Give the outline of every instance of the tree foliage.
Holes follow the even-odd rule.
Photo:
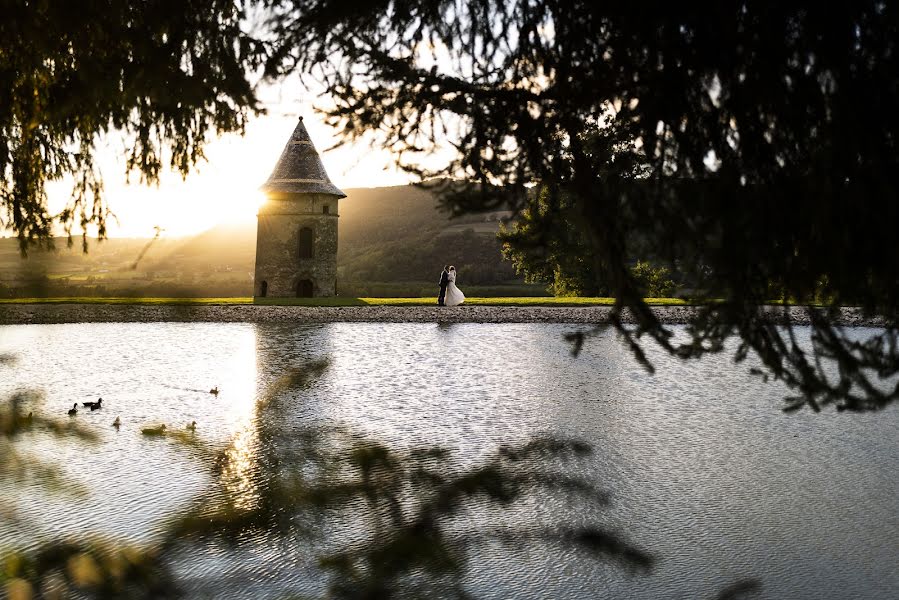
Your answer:
[[[569,194],[554,194],[544,187],[532,193],[512,224],[503,227],[498,236],[503,245],[503,256],[513,264],[517,274],[524,276],[527,283],[548,283],[547,289],[556,296],[607,296],[609,290],[601,281],[590,256],[590,247],[585,233],[577,224],[574,207]]]
[[[654,5],[545,0],[431,0],[379,1],[349,11],[333,0],[298,2],[272,0],[273,28],[280,43],[270,57],[269,72],[299,71],[318,78],[326,87],[325,117],[349,139],[370,136],[396,153],[399,164],[422,176],[449,175],[480,182],[481,195],[446,199],[456,211],[514,198],[523,204],[528,187],[537,183],[557,198],[570,193],[578,219],[583,222],[593,269],[617,299],[616,316],[628,309],[638,321],[635,329],[615,324],[637,356],[645,362],[641,337],[646,335],[673,354],[689,358],[721,350],[727,337],[739,336],[737,360],[754,351],[769,373],[798,391],[790,406],[833,404],[842,409],[879,409],[899,397],[899,387],[888,380],[899,372],[899,255],[894,250],[894,228],[899,219],[897,154],[899,83],[899,14],[895,5],[878,1],[844,2],[806,6],[751,1]],[[697,300],[720,299],[697,311],[687,343],[677,343],[644,302],[628,261],[634,242],[643,245],[664,264],[678,264],[697,285]],[[801,351],[790,328],[780,329],[763,306],[774,288],[782,298],[805,302],[818,290],[831,300],[823,309],[811,308],[813,352]],[[833,324],[837,305],[851,303],[887,318],[887,330],[863,343],[852,341]],[[609,153],[592,151],[591,132],[613,123],[616,148],[631,147],[648,163],[649,173],[608,172]],[[452,147],[454,155],[437,168],[428,153]],[[504,194],[487,194],[489,184]]]
[[[257,106],[248,74],[264,54],[269,77],[299,71],[325,85],[324,117],[349,140],[366,136],[395,153],[400,164],[423,177],[447,175],[478,183],[475,194],[448,193],[444,201],[456,212],[524,202],[537,184],[556,203],[568,196],[587,244],[582,258],[618,301],[612,320],[643,363],[642,335],[678,356],[693,357],[723,349],[726,338],[739,336],[738,360],[752,351],[763,360],[767,372],[798,390],[797,402],[857,410],[882,408],[899,396],[899,386],[888,382],[899,370],[899,254],[893,251],[894,224],[899,221],[897,152],[899,83],[897,7],[875,0],[803,7],[746,1],[654,6],[549,0],[381,0],[349,9],[335,0],[258,0],[257,4],[220,0],[184,4],[89,2],[76,5],[7,0],[0,30],[0,199],[6,220],[23,243],[47,239],[55,223],[103,226],[106,214],[93,149],[98,137],[115,128],[129,134],[128,166],[152,183],[166,161],[184,174],[200,156],[207,132],[239,130]],[[695,285],[697,301],[717,300],[696,312],[688,343],[677,343],[644,302],[630,266],[631,256],[673,266]],[[790,330],[776,327],[763,303],[773,295],[792,301],[826,298],[824,309],[811,308],[813,352],[801,351]],[[886,317],[887,331],[856,344],[833,325],[837,306],[850,303]],[[56,216],[46,210],[46,182],[72,175],[75,189],[69,207]],[[258,4],[267,14],[266,28],[253,37],[244,30],[246,11]],[[627,309],[635,317],[637,328],[625,328],[618,317]],[[609,167],[621,156],[626,157],[621,169]]]
[[[108,213],[103,193],[103,179],[95,160],[97,143],[111,132],[124,134],[128,172],[136,172],[145,183],[156,183],[165,164],[184,175],[203,157],[203,149],[209,134],[242,130],[249,115],[260,110],[249,77],[261,57],[261,45],[245,31],[245,6],[234,0],[119,2],[111,0],[89,0],[75,3],[28,0],[2,0],[0,27],[0,227],[13,229],[24,252],[30,243],[47,243],[59,225],[71,236],[74,226],[95,226],[102,238]],[[51,213],[47,203],[46,183],[67,178],[73,181],[72,197],[61,213]]]
[[[662,298],[671,296],[675,288],[675,284],[670,278],[670,273],[667,267],[661,266],[655,267],[650,263],[646,261],[638,261],[631,270],[631,274],[645,297],[649,297]]]

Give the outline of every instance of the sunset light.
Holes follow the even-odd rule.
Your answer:
[[[167,238],[194,235],[219,224],[250,223],[255,220],[258,208],[265,198],[258,190],[269,175],[299,114],[304,115],[323,162],[337,185],[343,188],[386,186],[408,183],[410,176],[395,169],[389,151],[370,148],[367,143],[347,144],[330,151],[325,151],[337,142],[335,132],[316,118],[312,104],[272,102],[267,106],[269,113],[251,119],[245,135],[227,134],[212,141],[206,148],[206,159],[184,180],[176,173],[165,171],[159,187],[140,184],[137,176],[132,174],[130,184],[125,181],[124,153],[120,143],[109,143],[102,149],[101,164],[109,206],[116,217],[108,223],[109,237],[152,237],[156,226],[162,227]],[[59,211],[65,206],[71,191],[70,179],[49,184],[48,191],[51,210]]]
[[[0,22],[0,599],[76,598],[326,598],[335,600],[672,598],[885,600],[899,597],[899,251],[899,1],[807,2],[621,3],[545,0],[218,0],[191,2],[10,0]]]

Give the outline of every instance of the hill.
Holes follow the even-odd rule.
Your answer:
[[[354,286],[361,291],[368,282],[415,283],[425,286],[430,296],[443,264],[453,264],[458,268],[460,285],[477,286],[494,286],[521,282],[517,280],[511,265],[502,260],[500,252],[501,247],[495,236],[501,218],[511,214],[496,212],[477,214],[451,219],[447,213],[440,211],[432,193],[415,186],[347,190],[347,199],[341,201],[339,228],[338,277],[343,286]]]
[[[348,197],[340,202],[338,269],[338,293],[347,296],[417,296],[434,294],[435,283],[443,264],[454,264],[459,272],[459,286],[486,295],[516,295],[542,293],[541,289],[525,285],[515,276],[511,265],[503,261],[495,235],[500,221],[511,213],[491,212],[450,219],[448,214],[439,210],[436,199],[427,191],[413,185],[345,190]],[[256,229],[255,221],[246,224],[217,226],[193,237],[157,240],[113,238],[100,242],[89,240],[89,254],[83,254],[77,239],[73,248],[66,248],[65,240],[58,241],[56,251],[30,251],[28,259],[20,259],[16,239],[0,239],[0,296],[247,296],[252,295]]]

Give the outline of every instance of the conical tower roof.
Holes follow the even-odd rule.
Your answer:
[[[297,125],[268,180],[260,189],[264,192],[331,194],[343,198],[347,196],[331,182],[304,125],[302,116]]]

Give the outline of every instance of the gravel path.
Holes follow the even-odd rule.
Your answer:
[[[82,304],[1,304],[0,309],[0,324],[33,324],[100,322],[282,322],[287,321],[303,323],[352,322],[492,323],[607,323],[610,306],[580,307],[505,307],[493,306],[423,307],[383,306],[326,307],[234,305],[124,305]],[[685,306],[666,306],[652,308],[663,322],[672,324],[687,323],[697,309]],[[866,317],[857,309],[844,307],[839,323],[846,326],[885,326],[884,320],[877,317]],[[791,320],[796,324],[808,324],[808,316],[804,308],[791,309]],[[776,318],[781,318],[779,309],[771,309]]]

